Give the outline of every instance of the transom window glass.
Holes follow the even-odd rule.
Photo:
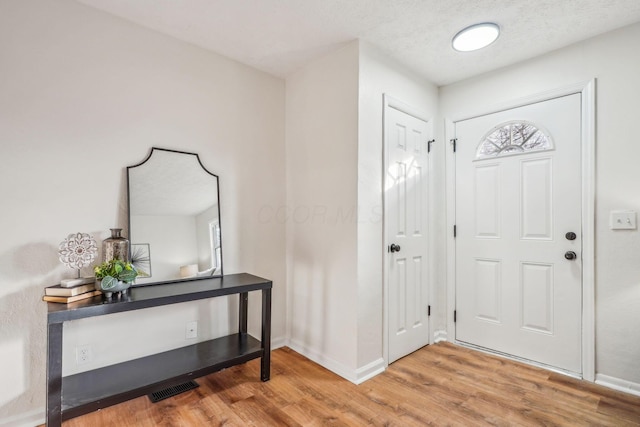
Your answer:
[[[552,150],[553,146],[551,139],[547,134],[531,123],[523,121],[505,123],[493,128],[481,141],[477,149],[476,158],[481,159],[513,154],[517,154],[532,151]]]

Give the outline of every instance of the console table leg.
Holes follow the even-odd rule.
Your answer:
[[[261,361],[261,380],[264,382],[270,380],[270,361],[271,339],[271,289],[262,289],[262,332],[261,340],[264,351]]]
[[[248,293],[239,293],[239,333],[246,334],[248,330],[247,328],[248,320]]]
[[[46,426],[51,427],[57,427],[61,426],[62,420],[61,408],[62,394],[62,341],[63,323],[48,324],[47,345],[48,358],[47,369],[47,384],[46,407]]]

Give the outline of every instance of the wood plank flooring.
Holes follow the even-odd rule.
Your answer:
[[[154,404],[143,397],[64,422],[64,427],[107,426],[420,426],[428,425],[447,426],[640,426],[640,398],[537,368],[445,343],[426,347],[392,364],[387,371],[358,386],[343,379],[287,348],[272,351],[272,379],[266,383],[259,382],[259,360],[198,379],[199,388]]]

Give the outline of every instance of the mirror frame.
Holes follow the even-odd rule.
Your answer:
[[[131,238],[131,188],[130,175],[131,169],[141,166],[151,159],[154,151],[160,151],[183,155],[191,155],[195,156],[198,163],[203,170],[211,176],[216,178],[217,204],[218,220],[220,231],[220,270],[219,274],[212,273],[211,275],[172,279],[168,280],[151,281],[139,284],[134,284],[134,286],[147,286],[197,280],[204,280],[216,277],[220,277],[224,275],[223,268],[224,264],[223,257],[222,232],[222,224],[220,204],[220,180],[219,176],[209,171],[203,164],[198,154],[194,153],[170,149],[156,147],[152,147],[147,157],[142,161],[136,164],[126,167],[127,171],[126,177],[127,179],[127,212],[129,248],[129,253],[130,259],[133,245]]]

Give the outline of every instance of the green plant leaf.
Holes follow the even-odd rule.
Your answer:
[[[116,275],[120,274],[124,269],[124,267],[122,263],[115,263],[114,266],[114,268]]]
[[[118,281],[117,279],[111,276],[107,275],[102,279],[101,286],[102,289],[105,290],[111,289],[117,285]]]
[[[128,283],[134,281],[138,273],[134,270],[125,270],[119,274],[118,278],[123,281]]]
[[[97,266],[94,268],[94,272],[97,278],[100,279],[104,277],[104,272],[102,267],[101,266]]]

